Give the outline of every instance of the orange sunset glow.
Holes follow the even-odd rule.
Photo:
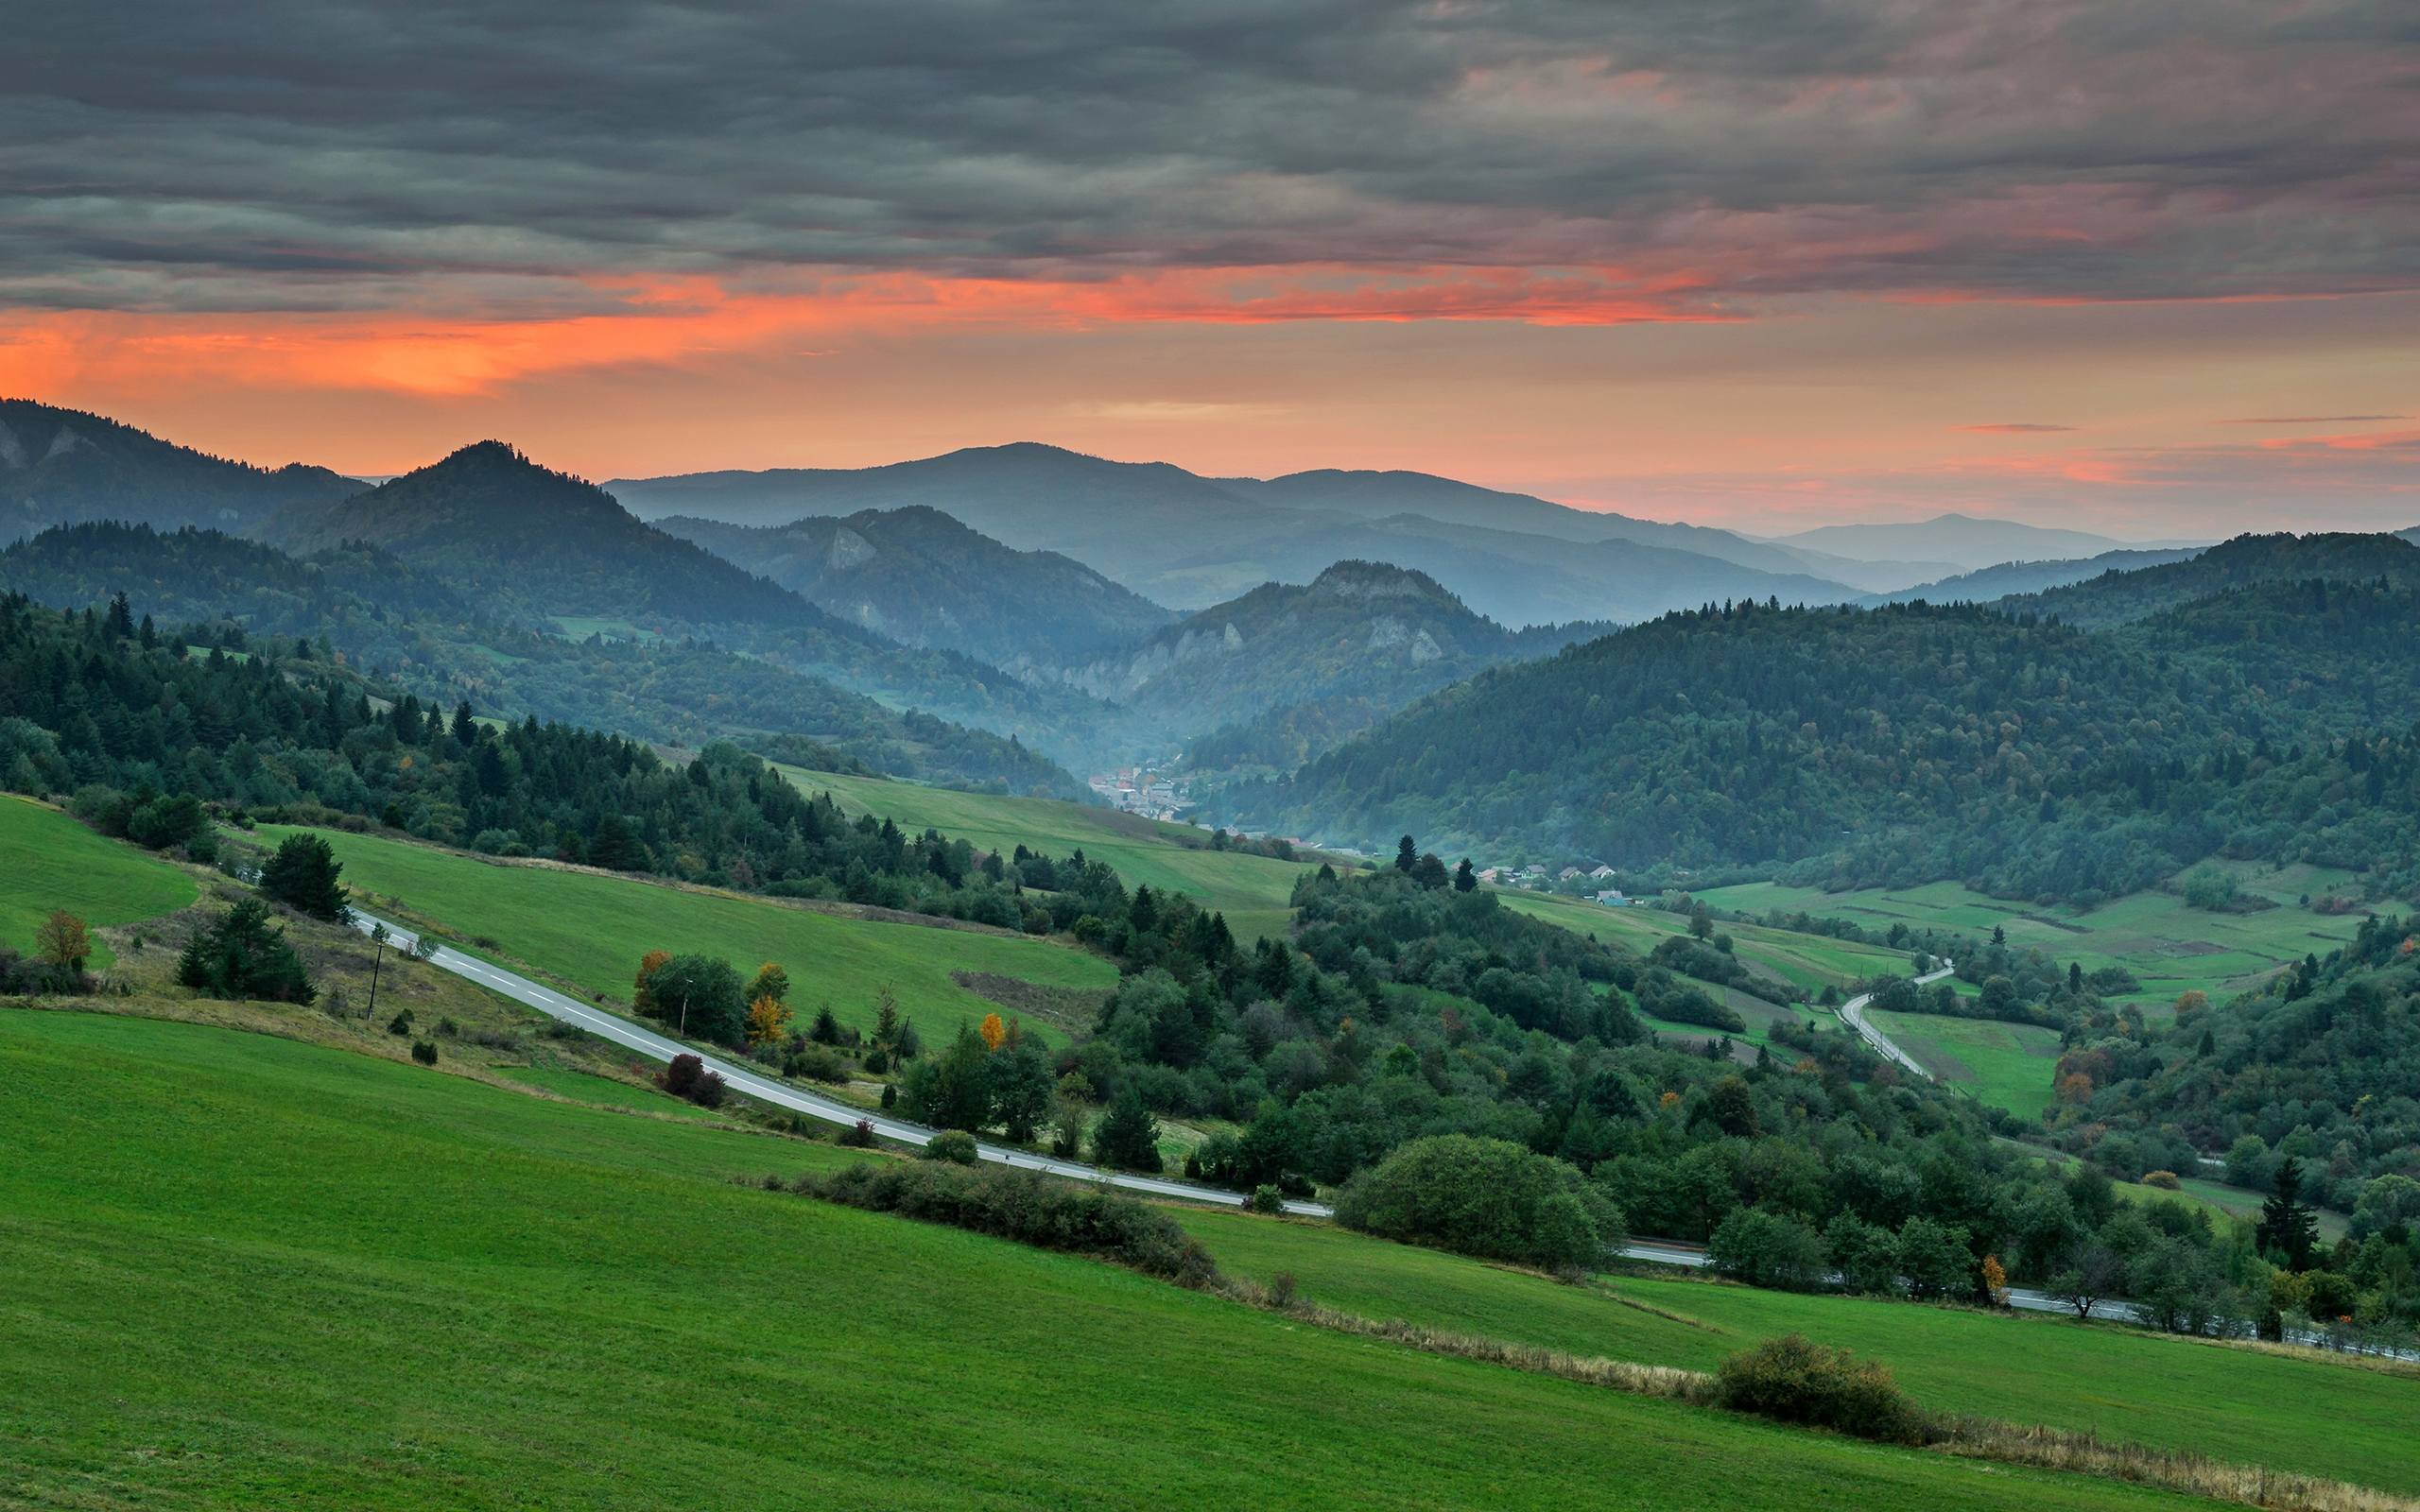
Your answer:
[[[161,16],[140,43],[88,16],[46,38],[59,67],[23,81],[24,154],[0,282],[0,391],[113,414],[230,455],[388,474],[498,430],[557,465],[600,478],[727,467],[868,465],[977,442],[1039,438],[1111,456],[1254,475],[1323,466],[1422,469],[1597,507],[1742,526],[1979,510],[2152,535],[2256,524],[2281,511],[2347,524],[2395,523],[2413,510],[2413,198],[2397,144],[2416,125],[2409,60],[2345,26],[2297,29],[2244,10],[2166,38],[2104,32],[2085,6],[2005,17],[1932,8],[1807,21],[1786,61],[1737,38],[1407,7],[1363,28],[1315,9],[1263,48],[1245,20],[1179,71],[1102,75],[1087,59],[1165,45],[1180,15],[1098,14],[993,56],[976,6],[962,40],[893,39],[880,22],[621,12],[578,42],[552,17],[466,41],[400,20],[370,44],[337,12],[296,11],[217,76],[174,71],[181,15]],[[368,44],[383,63],[338,86],[321,65]],[[614,58],[662,59],[646,91],[622,91]],[[938,94],[887,93],[887,71],[911,59]],[[621,102],[576,129],[550,101]],[[44,104],[43,91],[85,63],[83,88]],[[1364,52],[1357,74],[1326,50],[1349,34]]]

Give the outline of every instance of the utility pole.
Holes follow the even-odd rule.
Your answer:
[[[375,1002],[383,958],[383,953],[389,935],[383,923],[373,924],[371,936],[376,947],[376,952],[373,960],[373,973],[366,1017],[374,1021],[375,1013]]]

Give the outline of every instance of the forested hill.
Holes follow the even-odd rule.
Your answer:
[[[591,725],[647,740],[694,747],[717,738],[799,737],[827,747],[840,763],[946,783],[1080,797],[1082,785],[1043,755],[1002,736],[890,708],[827,681],[700,644],[670,640],[583,644],[525,627],[471,593],[359,541],[298,558],[268,545],[210,531],[102,524],[53,529],[0,552],[0,585],[60,609],[90,610],[124,593],[130,616],[205,646],[287,648],[299,638],[449,708],[463,700],[498,714]]]
[[[1371,847],[1409,830],[1463,848],[1509,847],[1526,855],[1592,857],[1644,873],[1730,868],[1816,882],[1906,884],[1952,877],[2007,895],[2076,897],[2142,887],[2211,852],[2313,860],[2365,870],[2390,894],[2413,886],[2420,769],[2411,733],[2420,647],[2394,627],[2420,622],[2420,590],[2364,581],[2318,589],[2280,582],[2242,590],[2225,605],[2106,633],[1972,607],[1798,610],[1751,604],[1673,616],[1450,688],[1305,767],[1294,780],[1233,794],[1236,822]]]
[[[1197,765],[1293,765],[1304,753],[1297,740],[1317,750],[1428,693],[1509,659],[1545,654],[1602,626],[1515,633],[1473,612],[1427,575],[1382,563],[1350,560],[1334,563],[1306,585],[1270,583],[1168,627],[1130,647],[1070,672],[1079,686],[1150,713],[1184,735],[1226,726],[1227,734],[1194,750]]]
[[[660,614],[696,626],[742,621],[771,627],[831,626],[830,618],[779,586],[637,521],[601,489],[530,461],[501,441],[484,441],[337,504],[287,508],[263,528],[265,538],[302,553],[354,541],[369,542],[493,600],[497,608],[523,607],[539,615]]]
[[[831,614],[781,586],[637,520],[601,489],[530,462],[503,442],[481,442],[333,507],[288,510],[265,527],[266,537],[303,552],[364,541],[480,598],[498,616],[514,615],[529,626],[600,620],[624,626],[623,633],[700,636],[889,704],[1007,735],[1069,763],[1131,733],[1114,712],[1070,688],[1029,684],[993,664],[949,649],[911,647]]]
[[[2324,1205],[2355,1211],[2377,1177],[2402,1177],[2404,1211],[2379,1214],[2372,1228],[2420,1221],[2420,954],[2415,954],[2414,920],[2389,916],[2365,919],[2354,942],[2324,960],[2312,957],[2221,1005],[2188,1004],[2172,1023],[2083,1037],[2060,1064],[2061,1076],[2083,1078],[2071,1088],[2080,1139],[2107,1128],[2107,1138],[2143,1146],[2118,1167],[2187,1169],[2172,1162],[2198,1150],[2227,1151],[2230,1178],[2265,1192],[2287,1158],[2301,1160],[2303,1194]]]
[[[2117,571],[2066,586],[2000,598],[1996,606],[2011,613],[2053,616],[2077,626],[2104,627],[2139,619],[2247,584],[2286,579],[2352,580],[2380,576],[2404,584],[2420,582],[2420,546],[2388,534],[2330,533],[2296,537],[2290,534],[2248,535],[2232,539],[2187,559],[2135,571]]]
[[[932,507],[918,506],[757,527],[679,515],[657,521],[658,527],[788,588],[834,614],[912,645],[947,647],[1011,668],[1056,667],[1133,643],[1170,621],[1171,613],[1067,557],[1052,552],[1013,550]]]
[[[333,502],[360,490],[364,485],[322,468],[295,464],[272,470],[220,458],[165,441],[108,418],[22,400],[0,400],[0,542],[56,524],[102,520],[147,522],[169,527],[190,524],[241,530],[288,506]]]

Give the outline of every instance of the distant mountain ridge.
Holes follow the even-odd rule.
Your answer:
[[[1978,518],[1952,512],[1916,523],[1871,523],[1827,525],[1773,539],[1776,543],[1865,558],[1919,558],[1951,562],[1966,572],[2009,562],[2084,558],[2123,549],[2163,550],[2201,546],[2208,542],[2181,541],[2128,541],[2082,531],[2037,526],[2012,521]]]
[[[1697,526],[1655,524],[1415,473],[1310,472],[1271,480],[1209,479],[1165,463],[1120,463],[1036,443],[1016,443],[864,469],[721,472],[611,482],[606,487],[643,517],[681,514],[752,525],[923,504],[1015,548],[1064,554],[1152,600],[1182,610],[1207,608],[1267,581],[1300,581],[1332,561],[1356,558],[1393,562],[1429,573],[1478,611],[1508,626],[1646,617],[1684,605],[1749,597],[1830,602],[1856,596],[1855,587],[1807,571],[1806,554]]]
[[[654,612],[700,625],[735,620],[821,627],[830,618],[779,586],[637,520],[602,489],[532,461],[503,441],[486,440],[462,447],[436,462],[339,501],[291,506],[263,524],[261,538],[303,554],[354,541],[372,543],[541,616]]]
[[[1940,603],[1987,603],[2020,594],[2039,593],[2086,580],[2109,572],[2130,572],[2188,559],[2199,554],[2199,548],[2151,550],[2129,548],[2078,559],[2006,562],[1887,593],[1868,595],[1858,601],[1861,608],[1922,600]]]
[[[1054,667],[1133,642],[1174,618],[1170,612],[1062,554],[1015,551],[930,507],[911,506],[890,510],[863,510],[842,518],[804,518],[781,526],[752,527],[685,516],[665,517],[656,525],[791,590],[831,613],[911,645],[948,647],[1020,672]]]
[[[297,463],[268,470],[182,447],[109,418],[23,400],[0,399],[0,543],[55,525],[115,519],[170,528],[189,524],[241,531],[290,505],[334,501],[359,490],[362,485],[326,469]]]
[[[525,625],[592,619],[636,622],[641,631],[702,636],[890,705],[1020,739],[1064,762],[1080,762],[1102,742],[1135,736],[1110,709],[1071,688],[1028,683],[993,664],[950,649],[912,647],[828,612],[780,585],[635,519],[607,491],[570,475],[542,467],[502,442],[486,440],[336,505],[285,510],[263,529],[264,538],[303,553],[363,541],[486,596],[499,613],[517,611]]]

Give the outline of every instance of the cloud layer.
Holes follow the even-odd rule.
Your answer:
[[[1793,292],[2031,301],[2276,298],[2409,287],[2420,273],[2420,11],[2398,0],[2053,0],[1984,8],[1952,0],[821,0],[811,6],[374,4],[271,0],[225,9],[136,0],[62,9],[9,48],[0,93],[0,302],[23,308],[197,313],[364,312],[555,319],[631,310],[666,281],[710,280],[719,298],[856,299],[866,277],[1028,282],[1045,290],[1106,282],[1126,315],[1248,319],[1505,318],[1564,321],[1717,316]]]

